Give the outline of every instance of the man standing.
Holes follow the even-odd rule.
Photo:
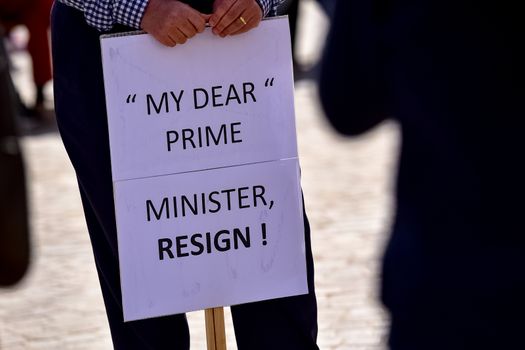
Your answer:
[[[384,256],[382,280],[382,298],[391,315],[390,346],[394,350],[420,349],[435,350],[525,349],[524,327],[525,296],[525,242],[523,216],[524,170],[519,164],[523,156],[525,130],[520,121],[524,116],[525,78],[523,40],[525,29],[519,2],[506,1],[491,3],[462,0],[357,1],[341,0],[337,4],[323,65],[320,92],[327,116],[338,131],[350,135],[365,132],[387,118],[395,118],[401,125],[402,142],[397,183],[395,224]]]
[[[118,261],[108,134],[99,38],[102,33],[111,33],[142,28],[163,44],[171,47],[182,44],[205,29],[206,22],[211,24],[213,33],[222,37],[243,33],[257,26],[263,17],[275,13],[279,1],[263,0],[194,0],[185,2],[173,0],[58,0],[52,10],[52,39],[53,47],[55,108],[60,133],[76,172],[111,331],[114,347],[118,349],[189,349],[189,332],[185,315],[180,315],[123,323],[122,318],[122,309],[119,278]],[[267,349],[300,350],[316,349],[316,305],[313,281],[313,265],[309,239],[309,228],[306,221],[307,261],[310,293],[306,295],[231,307],[238,347],[247,350]]]

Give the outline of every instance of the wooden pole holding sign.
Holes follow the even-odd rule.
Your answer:
[[[206,309],[205,312],[206,335],[207,339],[207,350],[226,350],[225,322],[224,319],[224,311],[222,307]]]

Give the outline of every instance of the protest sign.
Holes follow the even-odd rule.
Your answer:
[[[264,20],[258,28],[242,35],[222,38],[213,35],[209,29],[176,48],[164,47],[147,34],[102,37],[102,50],[113,176],[124,314],[125,321],[307,293],[304,232],[295,129],[290,44],[287,19]]]

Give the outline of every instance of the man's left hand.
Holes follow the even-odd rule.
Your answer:
[[[213,33],[222,37],[244,33],[258,26],[263,16],[262,9],[255,0],[215,0],[214,5],[214,12],[210,18],[209,23],[213,28]]]

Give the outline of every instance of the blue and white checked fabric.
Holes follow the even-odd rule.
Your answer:
[[[59,2],[73,7],[83,12],[87,23],[100,31],[108,31],[116,24],[120,24],[140,29],[140,24],[149,0],[58,0]],[[283,0],[256,0],[262,8],[265,17],[275,15],[278,7]]]

